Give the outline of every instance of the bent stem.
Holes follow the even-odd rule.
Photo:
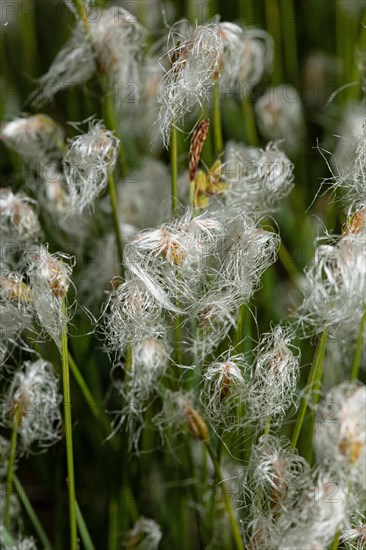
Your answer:
[[[248,143],[253,146],[258,147],[259,141],[256,126],[254,113],[252,104],[249,97],[245,97],[242,103],[242,111],[243,113],[246,132]]]
[[[230,522],[232,529],[234,540],[236,550],[244,550],[244,546],[237,521],[232,506],[229,495],[226,488],[221,468],[211,444],[208,440],[205,440],[204,443],[206,447],[212,461],[215,471],[216,480],[220,483],[221,488],[224,499],[226,509],[229,516]]]
[[[296,447],[300,432],[304,421],[305,415],[310,399],[313,390],[320,387],[320,383],[323,363],[327,340],[327,331],[325,328],[317,345],[313,361],[309,374],[307,384],[307,391],[305,396],[302,400],[300,405],[296,423],[293,432],[291,440],[291,446]]]
[[[71,403],[70,382],[69,372],[68,353],[67,316],[67,307],[66,298],[63,298],[61,305],[63,321],[61,340],[61,354],[62,366],[63,386],[64,408],[64,416],[66,440],[67,467],[68,477],[69,510],[70,532],[70,546],[71,550],[77,550],[77,530],[75,500],[75,487],[74,466],[73,451],[72,428]]]
[[[13,425],[11,437],[10,450],[8,466],[6,485],[5,509],[4,512],[4,524],[6,529],[10,530],[10,507],[14,474],[14,469],[16,453],[17,436],[18,428],[20,423],[22,410],[20,404],[18,404],[15,413],[13,421]]]
[[[352,364],[351,379],[356,381],[358,378],[361,360],[362,350],[362,346],[363,342],[365,325],[366,319],[366,308],[365,308],[360,324],[358,337],[356,349],[353,360]]]

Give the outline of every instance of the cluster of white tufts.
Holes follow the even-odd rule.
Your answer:
[[[204,104],[208,101],[216,81],[220,75],[224,44],[222,39],[220,25],[215,23],[206,24],[192,28],[188,22],[184,21],[173,26],[168,36],[168,51],[162,60],[162,64],[165,69],[165,73],[161,81],[158,94],[159,112],[156,123],[160,129],[164,145],[169,145],[172,126],[179,127],[183,124],[185,116],[198,107],[202,109]]]
[[[117,382],[115,386],[124,404],[123,408],[117,414],[113,424],[118,428],[124,424],[129,434],[130,447],[138,451],[138,445],[141,433],[144,426],[144,414],[151,405],[159,387],[159,382],[166,372],[169,360],[169,351],[165,339],[161,338],[147,338],[132,346],[131,353],[131,364],[123,364],[124,378],[122,382]]]
[[[84,209],[92,204],[94,200],[101,192],[106,187],[108,179],[108,172],[114,169],[118,152],[119,140],[99,122],[95,122],[90,125],[89,131],[74,138],[69,141],[67,149],[64,154],[63,161],[64,172],[69,199],[70,207],[72,211],[83,212]]]
[[[226,147],[225,152],[226,161],[223,166],[223,170],[227,187],[224,196],[227,207],[236,211],[245,211],[250,215],[263,216],[276,210],[282,206],[282,202],[292,189],[294,185],[293,165],[286,155],[273,143],[269,143],[264,150],[252,147],[246,147],[240,144],[229,142]]]
[[[366,387],[348,383],[344,383],[331,389],[319,405],[314,440],[314,445],[319,461],[335,469],[339,478],[351,485],[354,493],[366,490]]]
[[[138,550],[157,550],[162,537],[162,533],[159,525],[154,520],[144,517],[140,517],[136,522],[131,530],[127,533],[125,543],[126,548],[132,547]]]
[[[3,125],[0,134],[1,139],[6,146],[16,151],[25,161],[29,161],[41,163],[57,158],[61,157],[64,140],[64,131],[53,119],[46,115],[40,113],[29,117],[17,118]]]
[[[303,109],[300,97],[298,92],[293,86],[287,85],[279,85],[268,89],[262,97],[258,99],[255,105],[255,110],[260,131],[265,138],[274,141],[279,140],[283,140],[284,144],[284,149],[291,155],[295,155],[301,145],[304,133],[304,128]]]
[[[271,69],[273,58],[274,45],[272,37],[266,32],[260,29],[242,27],[236,24],[225,22],[220,23],[220,32],[223,43],[223,53],[221,81],[225,91],[225,85],[231,93],[233,86],[238,85],[237,91],[240,97],[247,92],[240,87],[248,84],[248,90],[259,83],[265,74]]]
[[[128,278],[122,283],[117,279],[115,284],[119,286],[109,293],[108,299],[103,311],[102,317],[103,321],[103,332],[106,338],[106,342],[108,349],[118,355],[124,351],[128,345],[137,344],[142,340],[151,337],[158,337],[163,335],[165,331],[162,321],[162,307],[138,278]]]
[[[200,400],[205,414],[216,429],[234,430],[237,429],[240,418],[238,418],[238,409],[244,400],[246,388],[246,384],[244,375],[247,368],[245,358],[242,354],[234,355],[229,351],[220,356],[217,361],[209,365],[202,375],[202,388],[200,394]]]
[[[38,322],[45,332],[49,334],[59,348],[61,345],[61,333],[68,321],[68,316],[64,302],[71,283],[71,274],[73,265],[71,257],[65,254],[52,254],[48,252],[48,248],[42,244],[34,247],[26,253],[24,258],[29,280],[29,287],[31,294],[31,302],[36,314]]]
[[[125,263],[130,272],[142,282],[156,300],[164,309],[177,313],[182,309],[188,309],[194,305],[198,299],[201,279],[207,268],[207,260],[215,249],[220,238],[224,231],[221,222],[204,214],[194,218],[193,213],[190,208],[183,217],[162,225],[159,229],[142,231],[125,246]]]
[[[295,503],[302,488],[303,478],[308,474],[310,467],[304,458],[298,455],[297,450],[292,448],[286,438],[272,435],[262,435],[252,450],[250,462],[243,481],[244,487],[244,492],[249,494],[252,498],[251,511],[253,518],[251,525],[253,535],[258,536],[258,519],[263,516],[267,519],[288,512]],[[260,494],[260,498],[255,497]]]
[[[315,257],[305,271],[306,281],[304,288],[304,299],[299,309],[300,323],[305,329],[310,329],[318,332],[326,328],[341,338],[346,338],[354,332],[354,327],[359,325],[365,307],[366,291],[366,234],[363,228],[365,213],[363,209],[351,220],[342,236],[331,239],[318,238]]]
[[[0,191],[0,228],[4,241],[4,245],[7,242],[16,246],[18,244],[26,244],[30,242],[34,242],[39,237],[41,229],[35,209],[37,203],[23,193],[13,193],[10,188],[2,188]]]
[[[138,62],[142,54],[145,31],[130,12],[120,7],[115,6],[108,9],[99,11],[92,11],[88,16],[89,30],[87,34],[82,21],[78,21],[67,44],[57,55],[47,73],[39,79],[39,90],[33,94],[34,103],[43,103],[51,100],[56,93],[63,89],[82,84],[89,80],[97,70],[106,76],[111,85],[116,87],[115,91],[120,99],[126,86],[130,82],[137,83],[139,79]]]
[[[271,422],[271,426],[282,423],[284,415],[295,402],[295,394],[299,373],[300,353],[293,343],[295,336],[290,328],[276,325],[268,333],[264,334],[255,350],[255,360],[248,385],[246,399],[248,404],[247,417],[258,425],[263,426],[268,418]]]
[[[52,365],[42,359],[32,362],[25,362],[22,367],[15,374],[8,391],[3,408],[2,421],[3,425],[12,427],[20,413],[17,432],[20,438],[21,450],[28,453],[35,442],[39,447],[47,447],[60,440],[61,416],[60,409],[61,397],[58,391],[58,381],[54,374]]]

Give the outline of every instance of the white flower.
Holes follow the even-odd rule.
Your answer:
[[[42,245],[35,247],[25,254],[25,260],[27,267],[32,304],[36,312],[38,321],[41,326],[51,337],[60,349],[61,343],[61,332],[68,321],[68,317],[63,311],[62,302],[66,297],[71,281],[71,276],[73,264],[71,257],[65,254],[50,254],[46,246]]]
[[[198,297],[200,279],[207,268],[207,259],[216,248],[219,238],[223,232],[222,224],[213,218],[204,215],[193,217],[193,212],[189,209],[183,217],[161,226],[157,229],[143,231],[127,244],[125,248],[125,263],[127,267],[135,276],[139,278],[161,306],[169,311],[176,313],[182,308],[194,305]]]
[[[244,211],[251,215],[265,215],[281,207],[286,196],[290,193],[294,184],[293,165],[286,155],[273,143],[269,143],[264,150],[257,148],[243,146],[239,144],[229,143],[226,148],[226,156],[227,160],[224,164],[223,169],[228,188],[225,192],[225,197],[227,208],[233,208],[239,211]]]
[[[238,408],[244,399],[246,388],[244,373],[246,366],[244,355],[231,355],[230,350],[218,358],[217,362],[210,364],[204,372],[202,378],[202,388],[200,394],[200,399],[206,414],[215,428],[223,427],[227,430],[235,430],[238,426]]]
[[[27,117],[21,118],[17,118],[12,121],[7,123],[2,126],[0,135],[6,146],[14,150],[21,155],[24,160],[42,163],[61,156],[64,139],[64,131],[55,121],[45,114],[37,114]]]
[[[350,334],[358,327],[364,310],[366,297],[366,234],[362,232],[362,216],[359,220],[361,227],[357,228],[355,219],[349,225],[349,231],[337,240],[333,238],[334,244],[321,244],[326,239],[319,239],[314,259],[305,271],[307,281],[304,291],[304,300],[299,309],[300,322],[304,327],[319,331],[328,328],[335,334],[345,335]]]
[[[70,140],[63,159],[64,172],[71,210],[77,212],[83,212],[83,210],[92,204],[95,199],[107,185],[109,171],[113,170],[116,162],[119,144],[119,140],[98,121],[90,125],[89,131]]]
[[[223,22],[219,24],[224,47],[222,65],[222,78],[224,89],[227,85],[230,91],[232,86],[239,84],[240,99],[244,99],[246,94],[251,91],[251,88],[259,83],[264,75],[270,68],[272,64],[274,44],[271,36],[266,32],[260,29],[243,27],[229,22]],[[249,86],[248,90],[240,88],[245,85]]]
[[[138,83],[138,64],[142,49],[145,32],[132,14],[123,8],[114,6],[108,9],[99,11],[91,11],[88,17],[90,29],[90,36],[87,36],[82,21],[78,21],[75,26],[70,39],[63,49],[57,55],[47,73],[39,79],[39,89],[32,95],[35,103],[49,101],[58,91],[73,86],[85,83],[97,70],[107,77],[110,83],[115,86],[120,101],[127,83]]]
[[[2,188],[0,191],[0,229],[5,240],[8,239],[14,241],[12,245],[21,243],[23,244],[33,242],[37,240],[41,230],[37,214],[35,210],[36,202],[22,193],[13,193],[10,188]]]
[[[223,50],[223,42],[220,29],[220,25],[213,23],[202,25],[192,28],[188,22],[181,22],[174,25],[169,34],[167,60],[168,67],[162,79],[158,96],[158,100],[160,108],[156,124],[161,130],[164,146],[169,145],[172,126],[180,127],[184,121],[184,117],[197,107],[201,108],[207,102],[216,80],[220,75]]]
[[[42,447],[50,446],[60,439],[61,418],[60,405],[62,399],[58,391],[58,381],[54,374],[52,365],[42,359],[32,362],[25,362],[20,369],[15,373],[6,397],[5,405],[3,409],[2,422],[7,426],[12,427],[18,411],[20,409],[20,419],[17,431],[20,439],[21,448],[25,452],[29,451],[34,443]]]
[[[244,480],[244,490],[249,491],[252,497],[252,507],[255,514],[255,524],[260,513],[271,516],[277,516],[282,513],[286,513],[295,503],[302,486],[304,476],[309,472],[309,466],[305,459],[297,454],[297,450],[292,448],[288,440],[271,435],[263,435],[252,449],[251,458],[247,474]],[[257,494],[262,494],[262,501],[258,501]]]
[[[144,418],[144,414],[154,400],[154,394],[158,388],[159,382],[166,371],[169,360],[169,355],[167,345],[163,338],[147,338],[132,346],[131,353],[131,363],[128,370],[124,364],[124,379],[122,382],[116,381],[115,386],[122,400],[123,405],[121,410],[116,412],[116,417],[113,423],[115,430],[124,424],[129,433],[130,447],[138,451],[138,445],[141,433],[145,425]]]
[[[277,257],[277,252],[280,242],[280,237],[276,233],[268,231],[258,226],[249,218],[243,215],[238,218],[233,224],[234,232],[229,241],[229,246],[226,254],[222,261],[222,266],[220,272],[220,276],[222,279],[222,285],[224,289],[230,289],[239,295],[242,303],[246,303],[255,291],[259,287],[261,276],[268,267],[276,261]]]
[[[162,533],[159,525],[154,520],[144,517],[140,517],[138,521],[134,525],[133,529],[127,533],[125,546],[128,548],[132,547],[137,550],[157,550],[162,537]]]
[[[319,460],[323,461],[326,465],[331,466],[337,471],[339,477],[347,482],[352,483],[354,487],[361,487],[364,492],[366,488],[366,387],[344,383],[330,390],[318,407],[318,421],[315,425],[314,444]]]
[[[263,335],[255,351],[255,361],[250,380],[248,384],[247,397],[248,407],[247,416],[257,424],[264,425],[268,418],[271,422],[271,426],[275,426],[282,421],[285,414],[294,402],[294,396],[299,375],[299,367],[300,357],[299,350],[293,344],[294,335],[290,328],[276,325],[269,332]]]
[[[159,303],[139,279],[127,276],[126,281],[119,285],[110,293],[101,318],[102,326],[102,330],[106,340],[107,349],[118,354],[122,353],[129,344],[138,344],[141,340],[152,337],[158,337],[163,335],[165,331],[162,322],[162,308]]]
[[[268,89],[266,93],[255,103],[255,111],[259,128],[264,137],[271,140],[284,140],[284,148],[290,154],[296,154],[301,144],[304,132],[304,127],[303,110],[301,100],[297,90],[293,87],[289,85],[279,85]]]

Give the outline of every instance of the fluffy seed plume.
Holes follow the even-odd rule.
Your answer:
[[[78,136],[69,141],[68,147],[64,155],[63,162],[65,176],[71,210],[78,212],[83,212],[86,208],[92,204],[95,199],[107,185],[108,171],[113,170],[116,162],[119,144],[119,140],[99,122],[94,122],[87,133]]]
[[[0,136],[5,145],[14,150],[26,161],[38,162],[38,163],[52,160],[52,159],[61,157],[64,140],[64,131],[55,121],[45,114],[38,114],[27,117],[14,119],[14,120],[3,125],[1,129]]]
[[[277,325],[272,328],[269,332],[263,335],[255,351],[255,362],[251,378],[248,385],[247,399],[248,405],[247,417],[261,425],[265,424],[266,419],[271,419],[271,427],[281,422],[286,412],[294,402],[294,396],[299,375],[299,364],[300,358],[299,351],[293,344],[294,336],[291,329]]]
[[[0,191],[0,229],[5,240],[11,240],[13,245],[29,243],[36,241],[39,235],[41,230],[36,211],[35,212],[36,202],[22,193],[13,193],[10,188],[2,188]]]
[[[61,416],[60,409],[61,397],[58,391],[58,381],[54,374],[52,365],[42,359],[32,362],[25,362],[20,370],[16,372],[6,396],[2,421],[4,425],[12,427],[18,411],[20,408],[20,420],[18,426],[18,431],[23,452],[31,451],[31,446],[35,443],[40,447],[47,447],[57,442],[60,438]]]
[[[173,125],[179,128],[183,123],[184,117],[197,107],[202,109],[202,105],[207,102],[216,80],[220,73],[223,44],[219,25],[214,23],[202,25],[193,28],[186,22],[178,24],[171,29],[168,40],[168,50],[165,61],[169,65],[161,81],[160,88],[158,95],[159,109],[157,124],[161,130],[164,146],[168,147],[170,140],[170,134]]]

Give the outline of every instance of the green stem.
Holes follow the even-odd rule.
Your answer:
[[[282,60],[281,35],[281,25],[279,5],[277,0],[265,0],[265,6],[266,24],[268,32],[272,35],[275,46],[275,51],[274,64],[272,76],[272,83],[277,85],[283,82]]]
[[[339,530],[336,534],[329,548],[329,550],[337,550],[339,545],[339,541],[341,534],[341,530]]]
[[[292,280],[297,276],[298,272],[298,271],[285,244],[284,244],[282,240],[278,251],[278,257],[280,261],[285,269],[287,273]]]
[[[314,356],[314,359],[309,374],[307,384],[307,391],[304,398],[302,400],[300,405],[296,423],[292,434],[291,443],[293,447],[296,447],[300,432],[304,421],[305,415],[312,392],[317,384],[318,386],[321,377],[322,367],[325,353],[327,338],[327,330],[325,329],[322,334],[317,346]]]
[[[299,76],[297,43],[296,23],[294,5],[293,0],[281,0],[281,11],[283,26],[284,27],[283,36],[284,43],[282,44],[285,56],[286,71],[287,75],[287,80],[293,83],[297,88],[299,85]]]
[[[258,135],[255,120],[252,103],[249,97],[245,97],[242,103],[242,113],[243,113],[247,139],[248,144],[252,146],[258,147],[259,143]]]
[[[67,315],[67,306],[66,297],[62,301],[62,313],[64,322],[62,330],[61,351],[62,366],[63,386],[64,408],[64,417],[66,440],[67,468],[68,476],[69,511],[70,529],[70,546],[71,550],[77,550],[77,526],[76,519],[75,496],[75,486],[74,467],[73,450],[72,427],[71,402],[68,354],[68,344],[67,325],[66,321]]]
[[[123,247],[120,226],[118,210],[118,205],[116,189],[115,181],[113,173],[109,171],[108,178],[108,188],[111,202],[112,210],[113,223],[116,241],[118,258],[120,265],[121,274],[123,275]]]
[[[173,216],[176,216],[178,212],[178,151],[177,130],[173,121],[171,133],[171,184],[172,206],[172,210]]]
[[[6,485],[5,509],[4,512],[4,524],[6,529],[10,530],[10,506],[11,502],[12,488],[14,476],[14,469],[16,454],[17,436],[18,428],[20,423],[22,411],[20,403],[18,404],[14,415],[13,422],[11,437],[9,458]]]
[[[226,488],[222,472],[218,461],[214,451],[209,441],[205,440],[204,442],[211,459],[214,466],[216,477],[220,485],[224,499],[227,512],[228,513],[232,529],[234,540],[236,550],[244,550],[244,544],[242,539],[237,521],[234,512],[229,495]]]
[[[95,548],[90,535],[82,514],[78,504],[76,500],[75,503],[77,523],[79,530],[82,542],[85,549],[86,550],[95,550]]]
[[[44,550],[52,550],[52,546],[45,531],[44,530],[42,525],[25,491],[16,475],[14,474],[13,482],[16,490],[24,508],[36,532]]]
[[[109,520],[108,543],[108,550],[116,550],[118,546],[118,509],[117,500],[116,496],[113,496],[110,501],[109,508]]]
[[[222,132],[221,112],[220,107],[220,88],[218,83],[216,82],[213,89],[213,122],[214,138],[215,154],[217,158],[222,152],[224,148]]]
[[[353,360],[352,364],[351,379],[356,380],[358,379],[361,360],[363,340],[364,336],[364,332],[366,319],[366,308],[365,308],[360,324],[358,337],[356,349]]]

